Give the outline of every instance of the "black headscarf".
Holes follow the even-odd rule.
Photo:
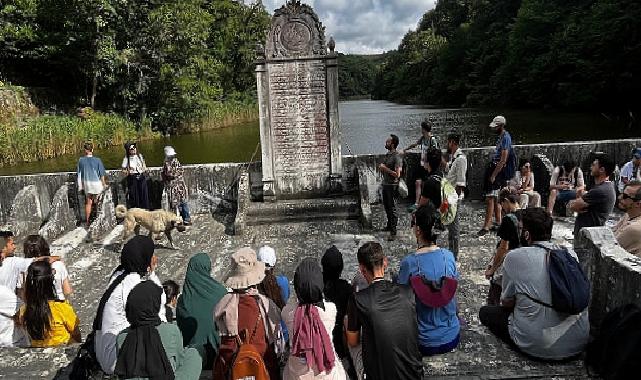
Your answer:
[[[324,288],[322,273],[321,269],[316,259],[312,258],[306,258],[299,264],[295,272],[294,279],[294,287],[298,298],[299,304],[312,304],[324,309],[323,296],[323,286]]]
[[[343,269],[344,264],[342,255],[335,245],[334,245],[328,249],[327,249],[321,260],[322,270],[324,282],[332,281],[339,279]]]
[[[93,325],[93,330],[101,330],[104,308],[111,295],[117,286],[123,281],[125,277],[131,273],[137,273],[143,276],[147,273],[147,270],[150,265],[154,250],[154,245],[153,241],[149,236],[137,235],[128,241],[124,246],[122,250],[120,260],[121,264],[115,269],[112,275],[122,270],[122,272],[109,286],[101,298],[98,307],[97,313]]]
[[[127,320],[130,324],[129,331],[118,353],[118,357],[114,373],[122,378],[144,377],[154,380],[171,380],[175,379],[173,370],[166,353],[156,326],[160,325],[161,321],[158,315],[161,305],[162,288],[152,281],[144,281],[135,286],[129,294],[125,308]]]

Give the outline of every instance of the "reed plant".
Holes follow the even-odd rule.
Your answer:
[[[89,117],[84,119],[74,116],[43,116],[29,119],[24,126],[11,125],[7,123],[0,124],[0,166],[10,165],[22,162],[29,162],[47,159],[69,154],[78,154],[81,150],[82,144],[86,141],[91,141],[97,149],[122,144],[128,140],[145,140],[159,137],[158,133],[154,132],[147,126],[137,129],[134,123],[118,115],[93,112]]]
[[[209,106],[203,113],[203,118],[184,124],[179,128],[179,133],[192,133],[225,127],[252,121],[257,120],[259,116],[258,104],[252,99],[250,100],[229,100],[222,102],[212,102]]]

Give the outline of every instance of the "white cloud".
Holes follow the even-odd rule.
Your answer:
[[[406,32],[411,29],[415,29],[423,14],[434,7],[434,0],[303,0],[303,2],[312,6],[326,29],[326,37],[333,36],[337,46],[336,50],[344,53],[365,54],[374,54],[395,49]],[[262,0],[269,13],[285,4],[287,0]]]

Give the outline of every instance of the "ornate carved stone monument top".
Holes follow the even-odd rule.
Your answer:
[[[297,0],[289,0],[286,5],[275,11],[265,46],[257,46],[256,52],[258,57],[256,70],[259,103],[262,157],[263,193],[266,200],[319,197],[340,192],[342,164],[339,120],[338,115],[338,72],[336,54],[332,51],[328,54],[323,27],[313,9]]]
[[[272,26],[268,36],[266,50],[266,58],[269,60],[273,59],[309,57],[318,56],[323,56],[327,54],[327,50],[324,33],[325,29],[319,20],[317,15],[309,5],[303,4],[298,0],[290,0],[287,4],[276,10],[272,19]]]

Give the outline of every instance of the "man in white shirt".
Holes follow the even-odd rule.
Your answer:
[[[641,148],[635,148],[632,152],[632,160],[626,163],[622,168],[620,174],[621,180],[620,178],[619,189],[622,192],[625,185],[634,180],[641,181]]]
[[[30,264],[34,261],[46,259],[51,263],[60,260],[59,256],[42,257],[34,258],[26,258],[12,256],[16,248],[12,231],[0,231],[0,285],[5,286],[15,292],[16,290],[19,279],[22,273],[26,272]]]
[[[7,286],[0,285],[0,347],[4,347],[29,346],[29,340],[27,336],[21,328],[15,325],[14,316],[18,313],[21,303],[15,292],[6,287]]]
[[[491,332],[514,348],[536,358],[547,360],[560,360],[572,357],[581,353],[587,344],[589,336],[588,308],[576,315],[570,315],[559,312],[534,300],[550,305],[552,294],[547,261],[547,250],[553,247],[550,241],[552,233],[553,221],[551,216],[541,208],[530,208],[522,211],[522,225],[521,239],[526,246],[509,251],[503,263],[503,288],[501,296],[501,306],[483,306],[479,312],[479,318],[482,324],[488,327]],[[578,260],[575,252],[568,250],[574,259]]]
[[[453,253],[456,260],[458,256],[460,235],[459,220],[459,216],[461,212],[462,202],[466,186],[467,159],[460,148],[460,136],[456,134],[449,134],[447,140],[447,146],[450,157],[447,166],[447,172],[446,179],[454,186],[459,197],[459,201],[457,205],[456,215],[454,221],[448,225],[448,240],[449,248]]]

